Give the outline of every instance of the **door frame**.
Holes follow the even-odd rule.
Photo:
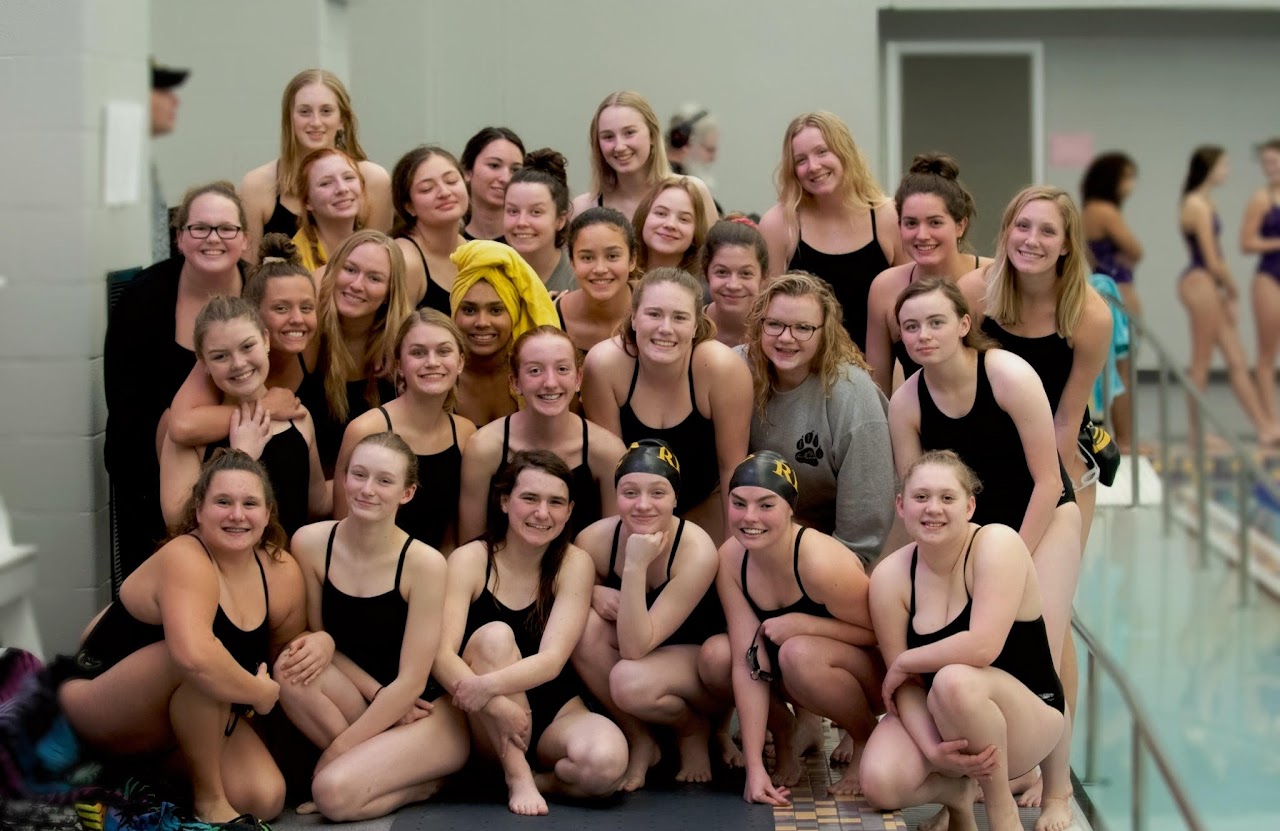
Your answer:
[[[1027,55],[1030,60],[1030,94],[1032,179],[1039,184],[1045,182],[1045,159],[1044,46],[1042,41],[1010,40],[892,40],[886,42],[885,64],[886,92],[886,157],[888,168],[885,172],[885,181],[896,181],[902,168],[901,147],[902,124],[902,59],[908,56],[921,55]]]

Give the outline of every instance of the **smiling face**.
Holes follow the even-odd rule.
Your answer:
[[[500,501],[501,510],[507,514],[509,523],[508,533],[517,537],[532,547],[545,546],[555,540],[563,530],[571,512],[572,506],[568,487],[564,481],[548,472],[535,468],[526,468],[520,472],[515,482],[510,496],[503,496]]]
[[[471,198],[478,204],[483,204],[499,211],[503,206],[506,191],[512,175],[523,166],[523,155],[516,145],[503,137],[491,142],[482,149],[471,171],[465,174],[465,179],[470,185]]]
[[[649,285],[638,299],[632,321],[640,358],[662,364],[685,362],[691,352],[697,324],[696,300],[688,290],[678,284],[663,281]]]
[[[262,480],[252,472],[237,470],[225,470],[215,473],[210,481],[205,497],[196,508],[196,520],[202,540],[212,547],[234,551],[250,550],[258,544],[269,521],[270,511],[266,498]]]
[[[272,348],[288,353],[300,353],[305,350],[318,327],[315,285],[311,278],[300,274],[272,278],[267,280],[259,309],[260,314],[267,328]]]
[[[943,543],[956,538],[962,538],[968,531],[968,523],[973,514],[976,502],[972,494],[968,493],[960,482],[955,468],[947,464],[926,463],[916,466],[904,484],[903,491],[897,498],[897,508],[908,534],[917,542]]]
[[[517,358],[518,372],[512,379],[512,388],[518,394],[524,396],[526,408],[549,418],[566,412],[581,384],[581,372],[577,366],[575,348],[569,338],[551,335],[539,335],[522,340]]]
[[[900,223],[900,234],[904,248],[913,261],[922,266],[938,266],[944,264],[958,251],[959,241],[968,223],[957,224],[948,211],[944,200],[936,194],[918,193],[904,199]]]
[[[722,245],[716,251],[707,267],[706,272],[710,294],[719,310],[743,314],[748,311],[760,290],[762,281],[762,270],[754,248],[750,246]]]
[[[629,533],[636,534],[656,533],[665,530],[674,513],[677,500],[677,495],[670,481],[659,474],[633,472],[620,477],[616,487],[616,501],[618,513]]]
[[[389,290],[388,282],[391,267],[389,255],[383,247],[374,243],[365,243],[353,249],[336,276],[334,296],[339,316],[349,319],[359,319],[372,316],[386,302]]]
[[[607,107],[600,113],[597,123],[597,139],[600,151],[607,164],[619,175],[634,173],[644,170],[651,153],[652,145],[648,128],[641,114],[631,107],[617,105]]]
[[[363,191],[358,171],[345,157],[335,154],[325,156],[312,163],[305,173],[307,184],[305,207],[318,219],[339,222],[354,222],[362,207]]]
[[[910,299],[903,303],[898,316],[902,340],[911,359],[921,366],[939,363],[950,357],[960,346],[971,325],[969,315],[958,316],[952,304],[941,291],[933,291]]]
[[[334,147],[337,135],[342,126],[341,113],[337,97],[334,92],[321,82],[302,87],[295,95],[291,111],[293,134],[296,142],[307,151]]]
[[[761,328],[761,348],[766,358],[772,365],[780,381],[793,388],[805,379],[811,370],[822,343],[823,314],[819,300],[811,295],[793,296],[778,294],[768,301]],[[777,329],[779,324],[785,325],[779,334],[770,334],[770,329]]]
[[[205,193],[195,198],[191,203],[185,226],[206,226],[212,229],[206,238],[198,239],[187,229],[180,230],[178,237],[178,247],[187,264],[205,273],[221,273],[236,268],[238,262],[243,256],[247,245],[245,233],[241,227],[240,214],[234,202],[223,196],[213,193]],[[222,239],[215,228],[221,227],[241,228],[229,239]]]
[[[792,160],[794,172],[803,189],[814,197],[834,194],[840,186],[843,174],[843,168],[838,157],[833,153],[818,127],[808,126],[799,131],[791,141]]]
[[[200,359],[215,384],[228,398],[239,401],[256,399],[263,391],[269,367],[267,336],[251,319],[238,318],[227,321],[216,321],[209,324],[203,338]]]
[[[465,181],[459,169],[444,155],[433,155],[418,165],[411,179],[409,212],[424,225],[430,227],[457,225],[467,211],[468,199]]]
[[[380,520],[395,516],[399,506],[411,500],[416,489],[406,484],[406,459],[402,454],[390,448],[372,444],[363,444],[358,446],[352,454],[343,483],[350,514],[368,520]]]
[[[1006,253],[1013,268],[1022,275],[1033,275],[1055,272],[1059,258],[1065,255],[1065,238],[1063,217],[1057,205],[1046,199],[1036,199],[1027,203],[1015,217],[1009,230]]]
[[[668,187],[655,198],[645,219],[641,236],[650,253],[650,267],[659,264],[676,265],[694,242],[696,216],[694,207],[689,195],[683,188]],[[659,259],[662,263],[655,263],[654,259]]]
[[[580,229],[573,243],[572,264],[579,286],[594,300],[602,303],[610,300],[626,288],[629,276],[636,266],[636,253],[628,249],[627,238],[623,230],[609,223],[600,222]]]
[[[555,248],[556,234],[567,222],[567,216],[557,215],[556,207],[547,185],[535,182],[521,182],[507,187],[504,208],[504,235],[509,245],[522,255],[531,255]]]
[[[439,326],[420,322],[413,326],[402,341],[397,358],[399,371],[404,381],[406,390],[434,396],[445,396],[455,385],[465,363],[461,349],[450,331]]]
[[[454,314],[454,320],[467,340],[468,352],[473,356],[483,358],[500,354],[505,351],[511,340],[513,322],[510,314],[494,288],[486,280],[479,280],[466,292]]]
[[[753,486],[741,486],[730,490],[728,513],[729,530],[746,550],[760,550],[782,542],[789,537],[792,513],[789,503],[776,493],[765,488]]]

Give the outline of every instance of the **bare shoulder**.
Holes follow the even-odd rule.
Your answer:
[[[425,579],[434,582],[443,581],[447,566],[445,558],[437,549],[419,540],[413,539],[406,554],[406,571],[415,582],[419,579]]]
[[[606,517],[590,524],[577,535],[574,541],[574,546],[587,552],[593,559],[593,566],[598,575],[603,575],[607,567],[611,545],[612,536],[619,521],[616,517]]]
[[[457,442],[460,450],[464,449],[469,446],[471,440],[480,429],[469,419],[460,415],[452,414],[452,417],[457,436]]]
[[[598,194],[591,192],[585,192],[573,198],[571,205],[571,214],[575,216],[596,205]]]
[[[557,582],[567,578],[571,580],[584,580],[593,585],[596,574],[596,567],[590,554],[585,550],[571,543],[567,545],[564,557],[557,575]]]
[[[972,553],[976,567],[990,567],[1002,572],[1008,572],[1021,562],[1030,567],[1031,559],[1024,543],[1016,530],[1006,525],[998,524],[983,525],[975,535],[972,545]]]
[[[620,437],[609,430],[594,422],[586,420],[591,461],[606,465],[611,471],[613,467],[625,452],[626,448]]]
[[[1033,380],[1040,386],[1039,377],[1027,361],[1016,354],[1003,349],[990,349],[985,352],[985,366],[988,377],[993,385],[998,384],[1006,387],[1010,387],[1029,382]]]
[[[978,268],[972,270],[963,275],[957,282],[958,287],[964,296],[972,314],[981,315],[984,309],[984,303],[987,286],[987,278],[988,264],[980,264]]]
[[[496,457],[500,451],[505,419],[499,419],[477,429],[468,419],[472,432],[466,443],[464,454],[473,459],[479,458],[483,459],[492,456]],[[456,417],[460,422],[462,417]],[[461,428],[460,431],[460,444],[461,442]]]
[[[366,160],[358,162],[358,168],[364,177],[367,184],[390,184],[390,177],[386,169],[376,163],[366,159]]]
[[[906,285],[914,264],[903,264],[905,265],[892,266],[880,272],[873,280],[869,290],[870,302],[883,302],[894,300]]]
[[[902,418],[912,422],[918,420],[919,402],[918,384],[922,373],[916,372],[907,378],[894,392],[889,401],[889,419],[890,425]]]
[[[905,595],[905,589],[909,582],[909,563],[915,543],[909,543],[887,555],[878,562],[870,576],[870,591],[873,599],[890,597],[898,593]]]
[[[448,570],[450,574],[461,574],[473,579],[476,586],[482,581],[488,559],[488,552],[485,544],[480,540],[474,540],[455,549],[447,559]]]
[[[619,336],[613,336],[597,344],[590,349],[584,359],[583,371],[608,372],[628,365],[635,359],[628,355],[623,347]]]
[[[337,520],[326,520],[305,525],[294,532],[290,545],[290,552],[301,562],[311,566],[318,555],[321,555],[334,528],[337,524]]]
[[[239,189],[241,197],[246,200],[252,200],[256,203],[260,201],[269,201],[273,203],[276,197],[276,180],[277,160],[273,160],[248,171],[242,178]]]
[[[692,357],[693,367],[696,374],[712,373],[718,378],[727,373],[748,372],[747,365],[739,355],[735,353],[733,349],[714,339],[701,342],[694,348]]]
[[[764,235],[785,236],[788,230],[785,214],[781,204],[775,204],[764,213],[759,224],[759,230]]]
[[[896,206],[892,199],[887,199],[882,203],[874,208],[877,225],[883,227],[886,223],[893,226],[896,231],[898,220],[898,216]]]

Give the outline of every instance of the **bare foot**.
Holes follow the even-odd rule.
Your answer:
[[[848,732],[841,729],[838,745],[832,753],[830,759],[833,764],[846,765],[854,759],[854,744],[852,738]]]
[[[1019,793],[1019,782],[1015,780],[1014,787],[1014,793],[1017,798],[1018,807],[1040,807],[1042,803],[1042,798],[1044,783],[1038,766],[1028,775],[1035,778]]]
[[[294,812],[299,815],[307,815],[317,813],[318,809],[316,803],[313,801],[306,801],[297,806]]]
[[[660,761],[661,752],[650,733],[646,732],[631,738],[628,764],[618,789],[625,792],[633,792],[641,788],[645,785],[648,770]]]
[[[833,795],[850,795],[860,793],[860,788],[858,774],[859,769],[857,765],[851,765],[847,769],[843,776],[828,787],[828,794]]]
[[[225,798],[205,800],[195,800],[193,807],[196,818],[201,822],[210,823],[229,822],[240,816],[241,812],[235,810]]]
[[[931,817],[925,820],[918,825],[918,831],[948,831],[950,826],[951,814],[951,810],[944,807]]]
[[[699,728],[678,737],[678,745],[681,766],[674,779],[679,782],[711,782],[711,764],[708,746],[709,739],[708,726],[704,721]]]
[[[508,778],[509,797],[508,806],[510,811],[518,815],[531,816],[547,815],[548,811],[547,803],[534,782],[532,776],[526,777]]]
[[[1006,808],[1002,810],[992,810],[990,803],[987,803],[986,807],[988,828],[992,831],[1022,831],[1023,828],[1016,804],[1011,800],[1006,803]]]
[[[1041,814],[1035,825],[1035,831],[1064,831],[1072,824],[1073,818],[1068,795],[1064,797],[1044,797],[1042,805]]]
[[[792,747],[785,743],[780,743],[777,749],[774,770],[771,778],[774,786],[792,787],[800,781],[804,768],[800,755],[793,751]]]
[[[815,714],[805,711],[795,718],[791,743],[797,756],[803,757],[822,749],[824,741],[823,727],[821,719]]]
[[[740,748],[733,740],[726,731],[717,731],[714,736],[723,763],[730,769],[739,769],[744,767],[746,761]]]

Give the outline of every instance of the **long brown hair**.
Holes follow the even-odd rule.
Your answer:
[[[486,548],[490,572],[494,573],[494,592],[497,588],[498,576],[495,560],[495,553],[505,546],[510,523],[508,515],[502,508],[502,499],[511,497],[520,474],[527,470],[538,470],[560,479],[565,485],[567,493],[572,497],[573,477],[566,463],[556,454],[548,450],[537,449],[516,451],[510,460],[492,480],[488,503],[488,518],[486,530],[480,538]],[[564,528],[548,545],[541,558],[539,584],[533,613],[540,623],[545,624],[554,601],[555,583],[569,545],[572,526],[571,521],[566,521]]]
[[[691,202],[694,218],[693,237],[689,246],[682,255],[677,267],[686,271],[692,271],[696,268],[699,254],[705,241],[707,233],[706,222],[706,210],[700,193],[690,177],[684,176],[667,178],[652,186],[637,207],[633,220],[633,228],[637,245],[637,270],[643,274],[648,268],[649,247],[643,238],[643,231],[653,204],[661,194],[668,190],[677,189],[685,192]]]
[[[240,471],[254,474],[259,480],[263,489],[265,502],[268,508],[268,520],[261,539],[263,548],[273,560],[280,560],[288,544],[288,537],[280,523],[278,504],[269,476],[261,463],[242,451],[226,448],[218,448],[203,466],[190,496],[184,505],[179,519],[170,528],[166,543],[181,536],[191,534],[200,528],[197,518],[197,510],[203,503],[208,494],[214,476],[225,471]]]
[[[955,283],[943,277],[928,277],[911,282],[900,294],[894,306],[894,319],[900,323],[900,310],[909,300],[939,291],[948,302],[959,321],[965,317],[969,315],[971,323],[969,330],[962,339],[965,346],[980,352],[999,347],[996,341],[972,323],[973,319],[966,300],[963,294]]]

